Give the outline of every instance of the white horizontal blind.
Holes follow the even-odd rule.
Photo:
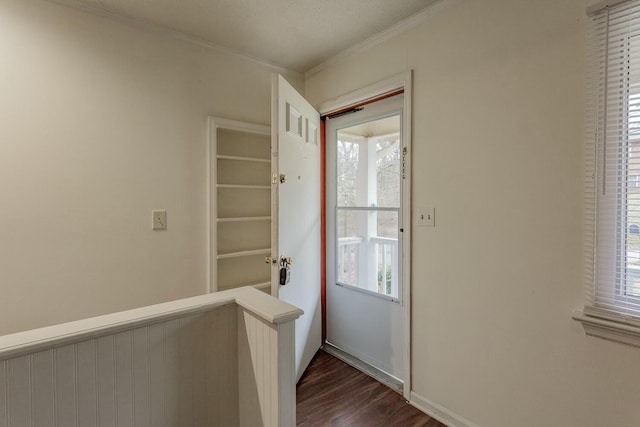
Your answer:
[[[586,222],[585,244],[586,268],[585,275],[592,312],[635,317],[640,315],[640,0],[632,0],[606,8],[590,17],[588,32],[588,88],[586,129],[587,133],[585,194],[586,198],[585,218]]]

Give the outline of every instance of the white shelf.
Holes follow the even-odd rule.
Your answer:
[[[270,281],[266,281],[268,282],[256,283],[250,284],[250,286],[259,287],[270,285],[271,283]]]
[[[232,285],[228,287],[224,287],[223,285],[222,289],[225,290],[234,289],[246,286],[250,286],[263,291],[268,290],[270,291],[271,284],[270,280],[266,282],[262,282],[256,283],[257,282],[247,283],[243,283]]]
[[[269,280],[268,282],[256,283],[249,284],[248,286],[253,286],[253,287],[261,289],[262,288],[266,288],[271,286],[271,282]]]
[[[217,159],[224,160],[244,161],[249,162],[271,163],[270,159],[257,158],[240,156],[222,155],[217,155]]]
[[[269,185],[264,186],[260,185],[249,185],[229,184],[217,184],[216,187],[219,188],[240,189],[262,189],[267,190],[271,189],[271,186]]]
[[[239,222],[260,221],[271,221],[271,216],[259,216],[257,217],[237,217],[221,218],[217,218],[217,222]]]
[[[257,289],[269,295],[271,295],[271,284],[269,283],[270,284],[254,287]]]
[[[217,255],[217,259],[224,259],[240,257],[256,255],[262,255],[271,253],[271,248],[265,248],[267,249],[262,249],[243,251],[227,253],[219,254]]]

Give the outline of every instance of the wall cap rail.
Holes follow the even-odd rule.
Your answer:
[[[0,361],[45,349],[76,343],[85,340],[164,321],[170,319],[207,311],[219,307],[235,304],[253,313],[266,322],[277,325],[293,321],[304,313],[301,309],[277,299],[250,286],[192,297],[94,317],[16,333],[0,336]]]

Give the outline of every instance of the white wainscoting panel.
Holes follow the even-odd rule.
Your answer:
[[[59,426],[72,427],[185,426],[238,425],[237,344],[237,306],[233,304],[210,311],[155,323],[129,330],[5,360],[0,363],[0,427]]]
[[[291,427],[295,425],[295,383],[294,322],[303,311],[250,287],[246,287],[142,308],[0,337],[0,427],[133,427],[274,426]]]
[[[7,408],[7,415],[9,426],[31,426],[31,394],[32,390],[31,383],[30,357],[24,356],[11,360],[7,361],[7,391],[8,395]]]
[[[8,424],[7,387],[8,382],[7,377],[7,364],[4,362],[0,362],[0,427],[8,427]]]
[[[269,323],[242,307],[238,312],[238,346],[240,413],[240,426],[269,426],[292,427],[296,425],[295,412],[295,354],[293,350],[295,337],[294,322],[275,324]]]

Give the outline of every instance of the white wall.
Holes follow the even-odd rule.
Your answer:
[[[586,0],[500,0],[466,1],[447,9],[412,30],[308,78],[304,91],[314,105],[408,69],[414,69],[413,210],[432,205],[436,206],[436,228],[412,228],[413,356],[413,390],[424,402],[440,405],[482,427],[551,425],[558,426],[640,426],[640,386],[640,349],[585,336],[580,324],[570,319],[573,311],[583,305],[582,260],[582,177]]]
[[[270,118],[270,76],[273,69],[242,58],[203,48],[41,0],[1,0],[0,5],[0,291],[0,334],[2,334],[207,292],[207,173],[206,169],[207,115],[212,115],[267,124]],[[168,232],[150,230],[152,209],[168,210]],[[301,76],[287,76],[295,86],[302,86]]]

